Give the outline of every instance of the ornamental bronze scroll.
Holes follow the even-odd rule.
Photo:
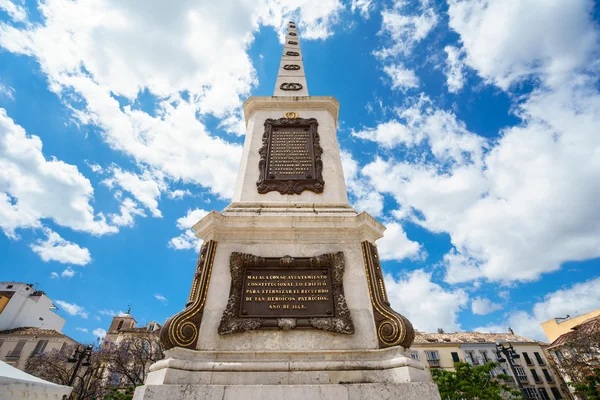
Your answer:
[[[371,302],[373,307],[374,316],[378,339],[380,348],[383,348],[400,345],[406,348],[410,347],[414,341],[415,337],[414,329],[409,320],[392,309],[388,300],[378,254],[377,249],[375,245],[366,241],[362,243],[362,248]]]
[[[299,43],[295,41],[288,41],[287,43],[291,45],[296,45]]]
[[[200,253],[189,298],[184,310],[168,319],[161,329],[160,334],[160,339],[163,346],[166,350],[176,347],[195,349],[197,345],[199,329],[202,319],[204,306],[210,280],[213,263],[217,245],[217,241],[208,241],[203,244]]]
[[[296,36],[298,35],[294,32],[290,32],[289,35],[292,36]]]
[[[299,70],[300,68],[300,66],[296,64],[287,64],[283,66],[284,71],[285,70]]]
[[[317,193],[322,193],[325,183],[322,176],[323,164],[321,157],[323,150],[320,145],[317,120],[313,118],[308,119],[298,118],[282,118],[277,120],[267,119],[264,124],[265,128],[262,146],[259,151],[260,158],[259,163],[259,178],[257,182],[257,192],[263,194],[273,191],[277,191],[281,194],[301,194],[305,189]]]
[[[290,256],[279,258],[266,258],[244,253],[233,252],[230,257],[231,284],[229,298],[218,329],[219,335],[224,335],[259,329],[277,329],[281,330],[302,329],[315,329],[344,334],[354,334],[354,325],[344,296],[343,279],[345,267],[343,252],[325,254],[313,257],[294,258]],[[258,306],[249,306],[254,302],[265,303]],[[293,307],[313,303],[305,308]],[[274,277],[280,282],[269,280],[269,276]],[[306,284],[321,281],[322,285]],[[295,276],[295,279],[284,279],[283,277]],[[281,286],[282,280],[288,283]],[[256,284],[249,286],[249,281]]]
[[[299,52],[289,51],[287,51],[286,54],[288,56],[299,56]]]

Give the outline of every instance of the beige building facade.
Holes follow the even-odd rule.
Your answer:
[[[552,343],[562,335],[571,332],[573,328],[592,318],[600,316],[600,308],[579,316],[573,317],[568,316],[564,318],[556,318],[543,322],[541,326],[549,342]]]
[[[430,370],[437,368],[454,370],[454,362],[467,362],[474,366],[482,365],[490,361],[499,362],[496,354],[496,343],[513,346],[516,352],[521,357],[514,359],[516,377],[512,372],[507,362],[500,362],[500,366],[493,371],[493,375],[506,374],[512,378],[508,383],[517,387],[517,381],[523,385],[523,392],[526,399],[556,400],[571,398],[569,394],[565,395],[565,388],[561,387],[561,380],[547,360],[544,349],[547,345],[515,334],[466,332],[448,333],[428,333],[418,332],[414,343],[409,351],[410,357],[421,362]]]
[[[67,336],[55,330],[29,327],[17,328],[8,330],[0,331],[0,359],[10,365],[24,371],[28,359],[33,355],[63,349],[70,345],[76,345],[79,343]]]

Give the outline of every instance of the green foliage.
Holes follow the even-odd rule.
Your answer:
[[[112,388],[109,393],[106,394],[103,398],[103,400],[132,400],[135,391],[135,387],[130,386],[125,388]]]
[[[468,363],[458,361],[455,365],[455,371],[451,371],[439,369],[432,369],[432,376],[438,387],[442,400],[487,400],[522,399],[521,393],[517,390],[512,389],[500,380],[511,379],[506,375],[498,375],[494,379],[490,373],[499,365],[491,361],[485,365],[473,367]]]
[[[584,376],[584,383],[576,383],[570,382],[569,384],[574,387],[577,394],[585,396],[589,400],[600,400],[600,368],[595,368],[591,374]]]

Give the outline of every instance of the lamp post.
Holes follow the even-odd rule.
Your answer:
[[[74,353],[72,357],[67,360],[71,363],[76,363],[75,367],[69,381],[68,386],[72,386],[77,376],[78,371],[81,366],[90,366],[90,359],[93,349],[93,345],[89,345],[82,349],[81,346],[78,346]]]
[[[516,353],[512,345],[513,344],[508,343],[508,347],[503,344],[499,342],[495,342],[496,350],[497,361],[501,363],[506,361],[512,373],[515,381],[520,391],[524,394],[524,389],[522,384],[515,370],[513,360],[520,358],[520,355]],[[501,356],[504,355],[504,358]]]

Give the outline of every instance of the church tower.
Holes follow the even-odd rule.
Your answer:
[[[294,399],[440,399],[436,386],[431,383],[423,365],[404,353],[414,340],[414,331],[409,321],[391,308],[388,301],[375,241],[382,237],[385,227],[365,212],[358,212],[349,205],[337,136],[339,102],[330,96],[309,96],[300,38],[295,23],[289,22],[273,97],[251,97],[243,104],[247,132],[232,203],[221,212],[212,211],[193,226],[196,234],[203,242],[186,308],[168,320],[161,330],[161,340],[166,350],[166,358],[153,365],[145,385],[136,390],[135,399]]]

